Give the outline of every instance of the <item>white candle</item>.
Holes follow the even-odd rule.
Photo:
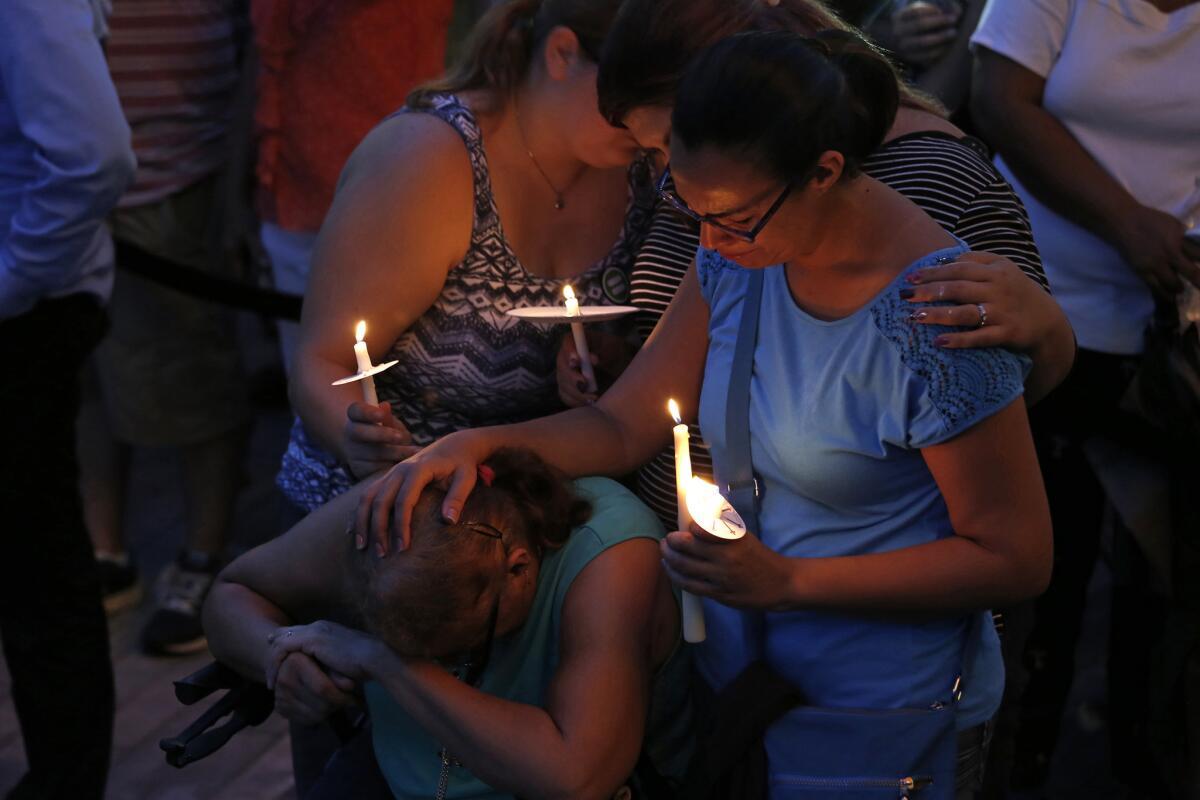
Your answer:
[[[676,423],[673,429],[677,490],[677,521],[679,530],[688,530],[691,522],[687,501],[688,488],[692,482],[688,426],[682,423],[677,403],[672,399],[668,403],[669,412]],[[705,641],[706,635],[702,604],[700,598],[685,591],[681,591],[681,605],[684,639],[691,644]]]
[[[366,373],[374,368],[364,339],[366,330],[365,320],[360,320],[355,329],[356,341],[354,349],[359,374]],[[374,382],[373,376],[368,375],[360,381],[362,388],[365,403],[372,405],[378,405],[378,399]]]
[[[598,388],[582,323],[578,322],[571,322],[571,328],[577,352],[580,359],[581,369],[587,383],[587,392],[592,393],[596,392]],[[568,284],[564,286],[563,291],[567,316],[580,317],[579,304],[572,287]]]

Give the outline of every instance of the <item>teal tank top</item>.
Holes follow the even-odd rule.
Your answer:
[[[480,684],[481,691],[516,702],[544,707],[545,692],[558,665],[560,624],[563,604],[573,581],[592,559],[619,543],[639,538],[662,539],[665,531],[656,516],[626,488],[608,478],[586,478],[575,481],[575,488],[593,504],[593,513],[587,523],[574,530],[564,547],[547,555],[542,562],[534,602],[525,624],[512,634],[496,641]],[[397,799],[434,798],[442,766],[440,755],[442,746],[405,713],[380,684],[367,683],[365,693],[372,720],[374,748],[380,769]],[[686,650],[677,644],[673,654],[656,675],[647,731],[646,750],[659,772],[669,779],[679,779],[690,755],[687,698],[688,663]],[[447,799],[502,800],[513,796],[492,789],[462,766],[450,768]]]

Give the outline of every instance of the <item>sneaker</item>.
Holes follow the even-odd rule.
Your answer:
[[[200,620],[200,609],[218,571],[218,559],[190,556],[184,553],[177,561],[166,568],[159,580],[158,606],[142,631],[142,648],[148,655],[185,655],[201,651],[208,645]]]
[[[97,556],[97,562],[103,603],[106,614],[112,616],[139,603],[143,595],[143,589],[136,570],[127,560],[123,563],[113,558],[105,556]]]

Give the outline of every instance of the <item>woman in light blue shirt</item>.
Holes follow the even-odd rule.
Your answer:
[[[359,507],[373,537],[394,500],[402,514],[422,485],[438,478],[452,481],[443,512],[453,519],[473,481],[475,465],[503,443],[522,442],[571,474],[620,474],[638,466],[666,442],[669,426],[658,410],[672,396],[698,417],[720,478],[729,465],[725,407],[747,284],[756,269],[764,281],[748,396],[752,467],[761,490],[757,536],[716,544],[685,531],[670,533],[662,551],[667,569],[679,586],[707,598],[708,639],[697,654],[704,678],[719,690],[750,660],[762,657],[815,706],[913,710],[945,702],[965,648],[964,698],[957,708],[957,728],[975,731],[996,712],[1004,680],[997,639],[990,626],[969,624],[970,616],[1041,592],[1050,573],[1050,522],[1021,395],[1026,362],[1002,349],[956,350],[938,346],[945,329],[912,324],[907,297],[919,291],[924,270],[966,249],[909,200],[858,170],[886,133],[898,104],[895,74],[885,60],[854,36],[834,33],[810,39],[775,33],[737,36],[699,56],[680,91],[672,122],[672,170],[677,192],[665,198],[703,224],[698,260],[653,336],[618,383],[596,405],[526,424],[456,433],[395,468]],[[773,772],[782,766],[767,734]]]

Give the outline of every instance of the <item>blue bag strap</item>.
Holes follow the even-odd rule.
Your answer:
[[[753,471],[750,443],[749,420],[750,388],[757,337],[765,269],[750,269],[745,293],[741,307],[741,314],[726,398],[726,451],[721,470],[727,498],[737,511],[752,533],[759,535],[758,512],[759,487]]]
[[[749,424],[750,387],[766,269],[750,269],[744,297],[727,392],[726,405],[725,456],[721,470],[727,498],[737,511],[752,533],[760,535],[758,520],[759,487],[752,465]],[[969,622],[952,688],[952,702],[957,703],[962,697],[964,680],[971,652],[975,649],[981,636],[984,612],[974,612],[968,615]]]

